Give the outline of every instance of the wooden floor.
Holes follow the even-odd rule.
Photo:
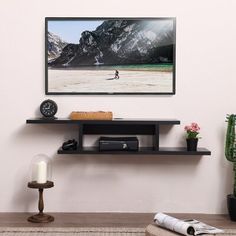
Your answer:
[[[149,224],[153,222],[154,213],[50,213],[55,217],[55,221],[50,223],[45,224],[31,223],[27,221],[27,218],[33,214],[27,213],[0,213],[0,227],[136,227],[145,228]],[[213,226],[221,228],[236,229],[236,222],[231,222],[227,215],[221,215],[199,214],[169,214],[175,217],[182,219],[196,219],[204,222]]]

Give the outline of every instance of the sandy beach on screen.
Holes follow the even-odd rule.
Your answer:
[[[48,69],[48,92],[63,92],[90,93],[94,92],[101,93],[136,93],[140,92],[149,93],[147,92],[153,93],[172,92],[172,72],[149,71],[119,70],[120,79],[114,79],[115,70],[70,70],[52,69]]]

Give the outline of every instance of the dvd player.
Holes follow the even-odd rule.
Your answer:
[[[99,150],[102,151],[120,151],[124,150],[129,151],[138,151],[139,145],[139,143],[137,137],[100,137],[99,142]]]

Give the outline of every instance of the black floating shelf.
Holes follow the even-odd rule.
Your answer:
[[[197,156],[206,155],[211,155],[211,151],[205,148],[198,148],[197,151],[187,151],[186,147],[160,147],[159,150],[153,150],[153,147],[140,147],[138,151],[99,151],[98,147],[84,147],[83,149],[73,150],[62,150],[62,148],[58,149],[58,154],[102,154],[100,155],[107,154],[113,154],[132,155],[152,154],[157,155],[199,155]]]
[[[168,148],[159,146],[159,126],[166,126],[179,125],[180,121],[176,119],[124,119],[102,120],[72,120],[65,118],[52,119],[40,118],[35,118],[33,119],[27,119],[26,122],[28,124],[69,124],[76,125],[78,130],[78,149],[74,150],[66,151],[61,148],[58,150],[58,154],[111,154],[134,155],[183,155],[196,156],[211,155],[211,153],[208,149],[204,148],[198,148],[197,151],[187,151],[185,147],[172,147]],[[98,147],[84,147],[83,143],[84,135],[140,135],[152,135],[153,139],[153,143],[152,147],[140,147],[138,151],[99,151]]]

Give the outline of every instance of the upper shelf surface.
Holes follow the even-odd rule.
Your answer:
[[[180,121],[176,119],[122,119],[122,118],[110,120],[73,120],[65,118],[52,119],[40,118],[34,118],[32,119],[27,119],[26,122],[28,124],[78,124],[82,123],[91,124],[154,124],[171,125],[180,124]]]

